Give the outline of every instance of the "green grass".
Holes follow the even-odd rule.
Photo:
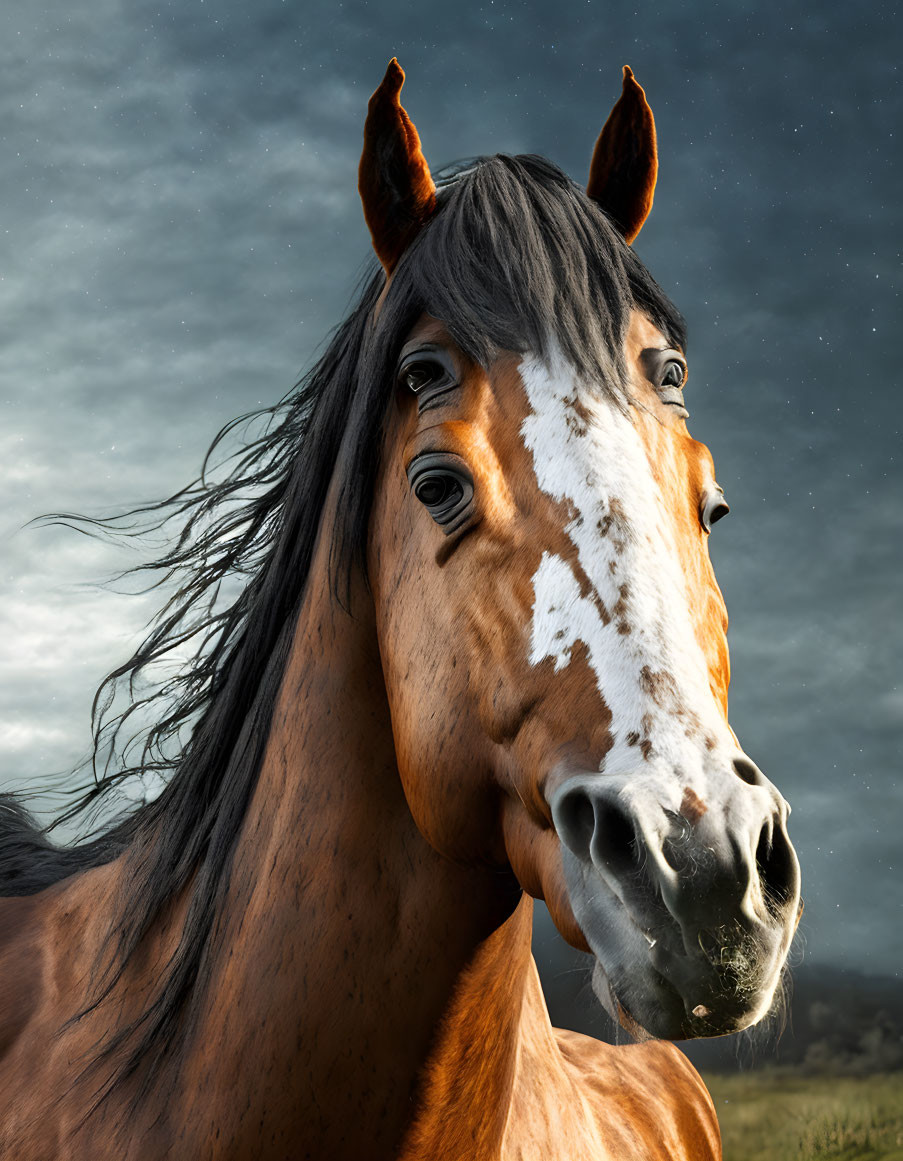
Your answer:
[[[714,1100],[722,1130],[725,1161],[903,1161],[903,1072],[863,1077],[805,1076],[793,1071],[771,1070],[727,1076],[707,1072],[704,1077]]]

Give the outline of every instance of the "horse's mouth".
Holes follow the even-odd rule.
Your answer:
[[[761,1019],[771,1006],[773,988],[741,984],[738,973],[724,971],[709,963],[702,963],[699,957],[674,954],[655,943],[646,961],[634,964],[628,973],[606,964],[606,956],[596,955],[592,989],[611,1017],[638,1040],[653,1038],[676,1040],[722,1036],[740,1031]]]
[[[737,1032],[759,1021],[770,1010],[779,979],[784,949],[777,928],[755,932],[738,923],[698,935],[691,947],[677,922],[661,904],[641,919],[620,899],[596,881],[591,894],[584,883],[570,881],[569,895],[575,916],[597,961],[592,980],[595,993],[612,1018],[638,1039],[655,1038],[674,1040],[719,1036]]]

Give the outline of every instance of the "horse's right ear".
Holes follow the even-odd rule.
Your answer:
[[[655,125],[651,109],[629,66],[624,66],[622,95],[612,110],[595,145],[586,193],[601,206],[612,219],[628,243],[633,243],[651,209],[658,168]]]
[[[436,188],[421,149],[418,133],[401,104],[399,97],[405,74],[394,57],[389,63],[384,79],[370,99],[364,133],[364,146],[359,168],[359,190],[374,249],[388,276],[407,248],[436,209]]]

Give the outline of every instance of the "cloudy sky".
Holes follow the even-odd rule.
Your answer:
[[[636,246],[690,321],[691,430],[711,446],[732,510],[711,545],[732,618],[732,722],[744,746],[790,799],[807,903],[800,948],[809,961],[896,974],[903,958],[901,721],[901,504],[899,359],[901,32],[890,5],[729,3],[632,3],[591,0],[425,4],[259,0],[35,0],[0,14],[2,172],[0,176],[0,490],[0,777],[6,786],[33,785],[72,766],[87,751],[90,696],[105,671],[124,657],[154,606],[147,598],[119,598],[90,586],[128,560],[71,532],[21,527],[43,511],[65,508],[96,514],[161,496],[191,478],[213,433],[232,416],[282,395],[308,364],[329,328],[342,318],[368,248],[354,184],[366,101],[394,53],[409,74],[404,97],[434,167],[463,156],[501,151],[543,153],[580,179],[627,62],[646,88],[658,123],[661,166],[655,209]]]

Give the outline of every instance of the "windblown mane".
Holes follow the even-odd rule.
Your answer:
[[[228,884],[232,855],[258,777],[274,707],[306,584],[326,496],[341,447],[346,468],[332,544],[333,585],[341,600],[353,567],[363,568],[370,502],[399,347],[423,312],[441,319],[464,351],[484,366],[501,350],[545,353],[553,340],[576,367],[625,406],[621,344],[631,307],[639,306],[675,345],[686,346],[682,319],[600,209],[557,168],[540,157],[499,155],[450,170],[439,184],[440,210],[412,245],[395,271],[377,326],[369,321],[384,282],[381,270],[370,275],[348,319],[336,330],[322,359],[282,402],[227,425],[214,440],[207,461],[245,420],[266,427],[229,458],[220,473],[206,473],[165,501],[107,520],[59,517],[87,532],[132,535],[137,517],[143,529],[179,529],[169,549],[139,568],[173,591],[135,655],[107,676],[94,701],[95,782],[58,821],[95,817],[128,778],[155,771],[166,779],[162,794],[112,822],[97,824],[78,845],[55,845],[12,795],[0,795],[0,895],[26,895],[128,852],[124,905],[112,921],[105,965],[98,965],[95,1006],[114,984],[132,953],[166,904],[188,887],[191,898],[179,946],[144,1014],[103,1048],[106,1055],[128,1040],[129,1050],[120,1078],[171,1045],[204,974],[212,926]],[[142,693],[142,677],[188,647],[192,654],[173,677]],[[133,736],[135,723],[153,711],[157,720]],[[241,582],[233,599],[224,601],[219,586]]]

